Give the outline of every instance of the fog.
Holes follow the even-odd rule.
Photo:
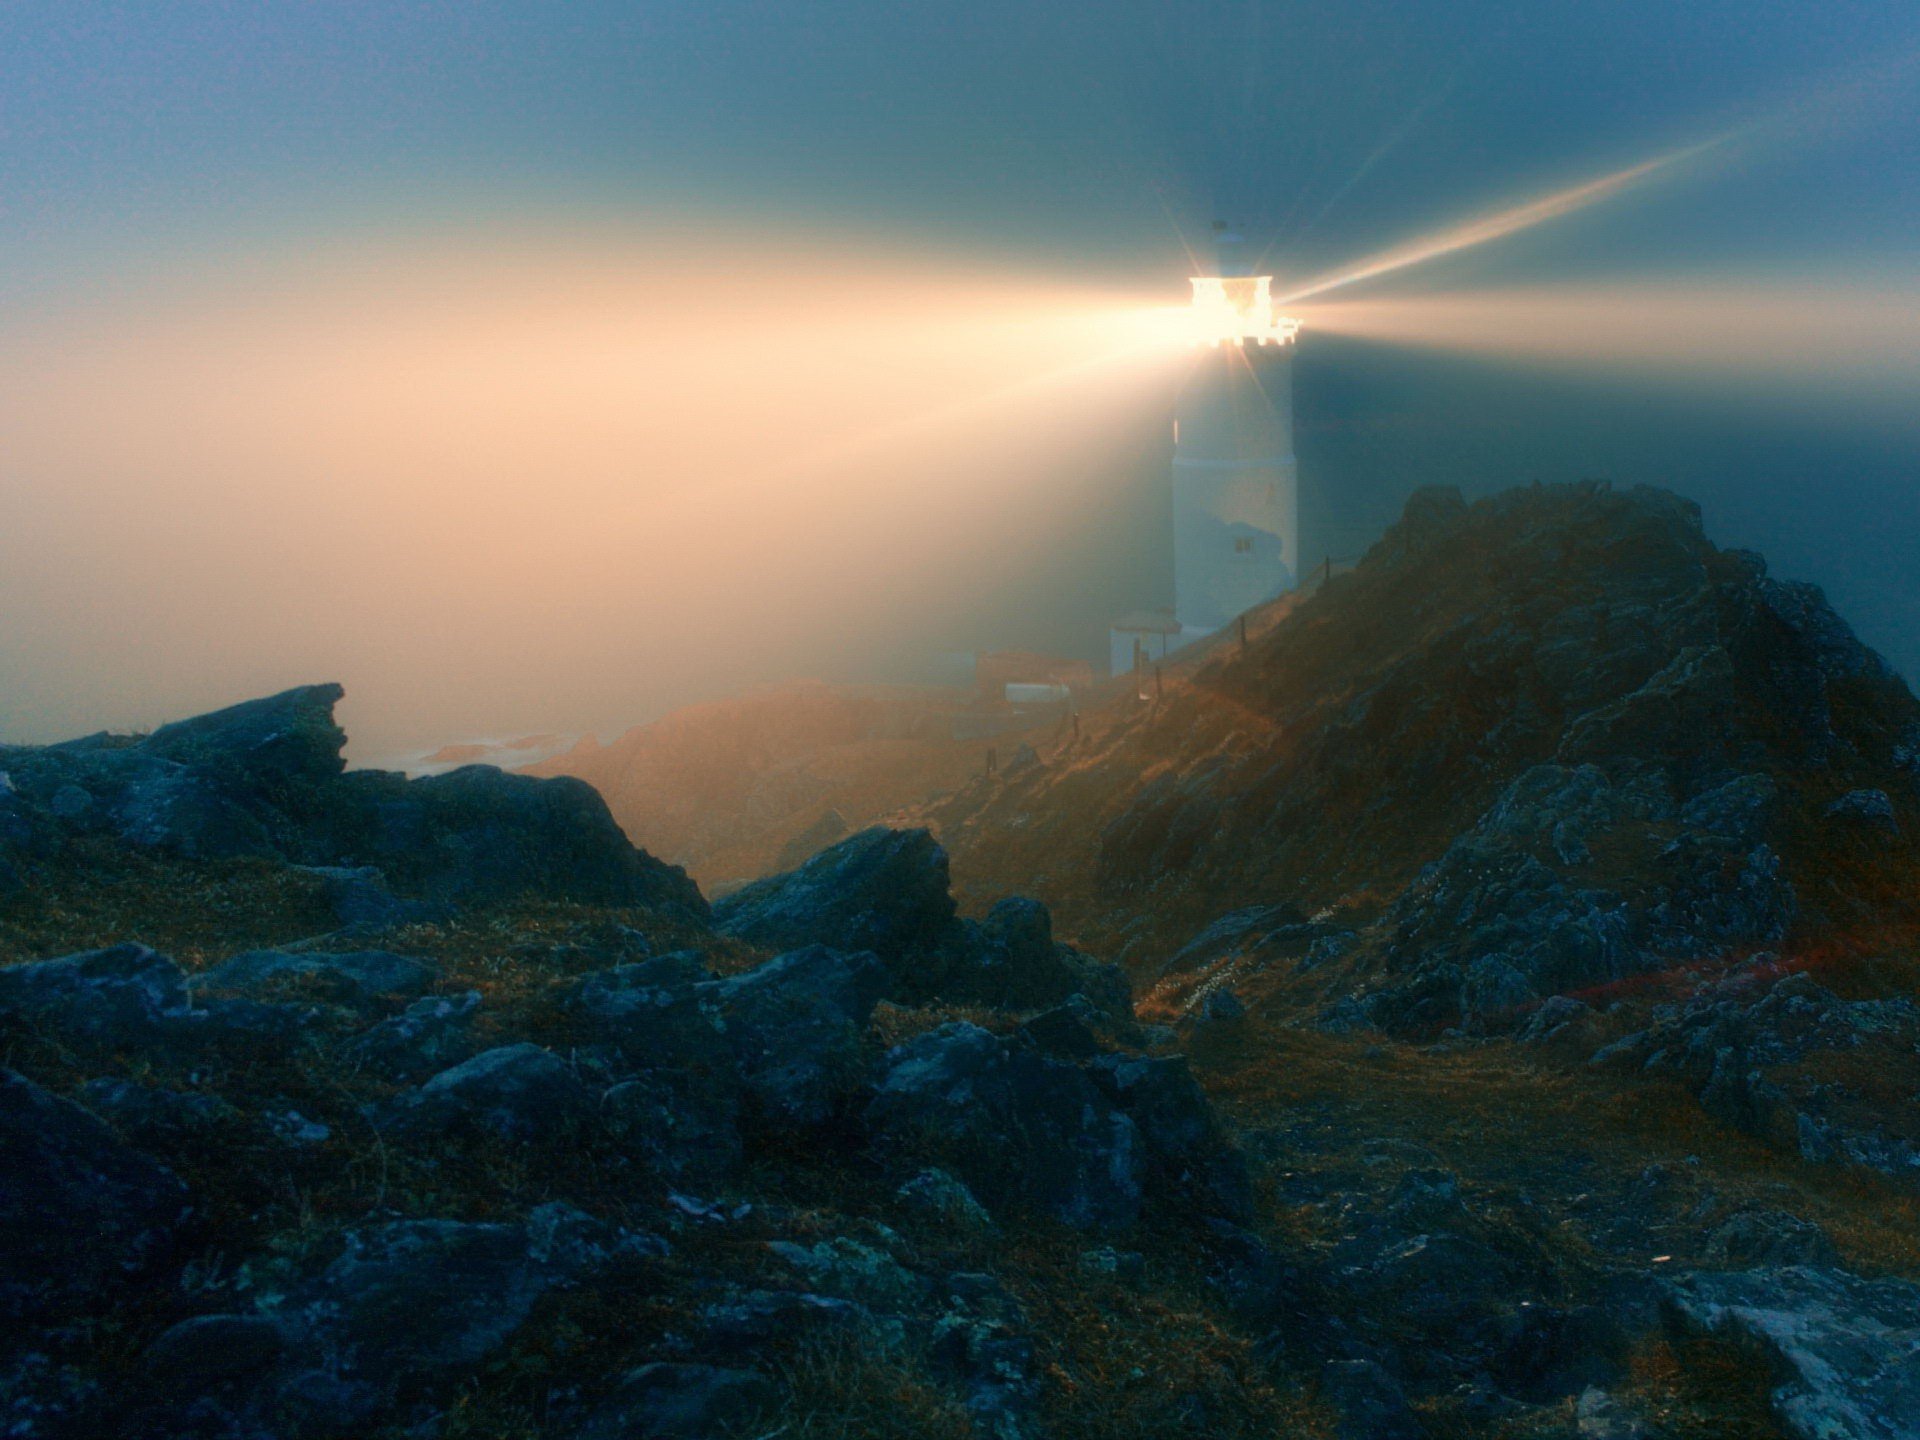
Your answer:
[[[1715,539],[1764,550],[1779,573],[1815,580],[1897,665],[1920,668],[1920,356],[1920,125],[1912,6],[1873,0],[1757,10],[1739,0],[1411,4],[1393,0],[1118,0],[1095,11],[988,0],[963,8],[867,4],[540,5],[299,7],[192,0],[148,8],[30,0],[0,15],[0,740],[31,740],[154,723],[301,681],[340,679],[360,761],[478,734],[621,729],[684,703],[786,678],[921,679],[944,652],[1014,644],[1098,658],[1109,618],[1168,598],[1167,423],[1187,355],[1174,311],[1212,219],[1233,220],[1262,248],[1303,329],[1293,370],[1303,502],[1340,510],[1357,554],[1422,482],[1478,492],[1539,479],[1664,483],[1700,500]]]
[[[1177,311],[1065,281],[797,237],[742,243],[718,229],[674,234],[521,235],[483,247],[441,236],[183,281],[146,296],[53,308],[0,336],[0,421],[8,438],[0,545],[0,662],[11,679],[13,738],[51,738],[87,722],[138,725],[231,697],[317,677],[347,681],[358,755],[482,727],[599,728],[754,677],[843,670],[902,646],[1009,569],[1041,563],[1075,513],[1101,506],[1102,471],[1166,402],[1186,354]]]

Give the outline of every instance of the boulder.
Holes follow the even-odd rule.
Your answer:
[[[718,1012],[743,1085],[760,1113],[773,1123],[816,1124],[830,1117],[841,1100],[864,1081],[863,1029],[890,982],[889,971],[876,955],[866,952],[845,953],[817,944],[779,956],[744,974],[704,987],[706,1002]]]
[[[707,1071],[731,1064],[726,1041],[705,987],[716,978],[696,952],[679,951],[590,973],[567,989],[564,1004],[587,1039],[613,1047],[628,1064],[645,1067],[676,1067]]]
[[[804,1276],[810,1290],[858,1303],[874,1312],[896,1314],[912,1310],[926,1296],[927,1281],[902,1266],[884,1251],[846,1236],[837,1236],[809,1246],[787,1241],[770,1242],[769,1250]]]
[[[924,1147],[937,1153],[991,1207],[1028,1204],[1080,1229],[1118,1228],[1133,1223],[1139,1213],[1146,1162],[1134,1122],[1118,1110],[1079,1068],[965,1023],[950,1023],[898,1046],[886,1056],[868,1118],[877,1133],[896,1143]]]
[[[1764,1348],[1782,1376],[1772,1396],[1775,1413],[1786,1430],[1800,1440],[1914,1440],[1920,1405],[1920,1286],[1900,1280],[1869,1281],[1829,1267],[1792,1266],[1719,1273],[1691,1273],[1670,1281],[1665,1295],[1671,1315],[1684,1327],[1741,1339]]]
[[[990,1233],[996,1229],[992,1218],[963,1182],[945,1170],[930,1168],[915,1175],[898,1188],[897,1197],[905,1207],[936,1219],[943,1225],[962,1232]]]
[[[381,1118],[381,1127],[402,1136],[420,1139],[442,1130],[483,1131],[518,1141],[559,1143],[592,1114],[592,1099],[567,1063],[535,1044],[523,1042],[487,1050],[432,1077],[417,1089],[398,1098]]]
[[[415,1082],[459,1064],[473,1053],[472,1024],[482,1000],[477,990],[454,995],[427,996],[414,1002],[402,1013],[388,1018],[346,1041],[342,1052],[350,1062],[390,1079]]]
[[[737,1088],[722,1078],[683,1069],[655,1068],[610,1088],[602,1098],[601,1115],[607,1130],[622,1147],[642,1163],[651,1174],[672,1185],[706,1187],[719,1183],[735,1169],[742,1156]]]
[[[269,996],[289,983],[305,982],[342,1003],[361,1003],[379,999],[420,996],[439,976],[439,967],[434,961],[375,950],[338,953],[261,950],[245,952],[195,977],[194,987],[251,996]]]
[[[582,1244],[576,1231],[604,1229],[569,1207],[544,1207],[524,1223],[467,1223],[448,1220],[403,1220],[350,1230],[341,1253],[326,1268],[288,1293],[274,1310],[303,1363],[384,1391],[400,1380],[438,1373],[464,1373],[496,1351],[518,1330],[542,1296],[610,1257],[610,1246]]]
[[[123,944],[0,969],[0,1015],[11,1014],[55,1029],[65,1034],[115,1046],[134,1046],[151,1040],[188,1015],[191,1005],[185,972],[171,959],[139,944]]]
[[[1714,1228],[1707,1237],[1704,1253],[1709,1262],[1734,1268],[1765,1266],[1799,1266],[1832,1267],[1838,1264],[1838,1255],[1830,1239],[1818,1225],[1783,1211],[1750,1210],[1735,1214]]]
[[[1825,816],[1861,830],[1896,836],[1900,828],[1892,801],[1884,789],[1862,788],[1849,791],[1826,807]]]
[[[1252,1218],[1252,1187],[1243,1156],[1228,1142],[1208,1101],[1183,1056],[1152,1057],[1116,1054],[1098,1057],[1086,1065],[1086,1075],[1134,1122],[1152,1179],[1170,1195],[1239,1221]]]
[[[338,684],[315,684],[296,688],[158,728],[139,747],[148,754],[209,773],[247,789],[325,782],[344,771],[345,732],[334,723],[333,709],[345,692]]]
[[[897,830],[874,826],[824,850],[793,871],[759,880],[725,897],[714,906],[715,924],[725,933],[767,949],[790,949],[814,943],[845,951],[870,951],[889,967],[896,995],[919,996],[937,992],[946,963],[943,953],[955,919],[946,852],[925,829]]]
[[[189,1192],[169,1170],[125,1144],[95,1116],[11,1071],[0,1069],[0,1155],[5,1155],[4,1183],[0,1183],[0,1315],[15,1320],[99,1296],[158,1260],[177,1236],[189,1213]]]
[[[635,848],[618,826],[597,790],[572,777],[538,778],[475,765],[411,781],[384,772],[358,771],[342,777],[333,804],[348,811],[353,830],[347,852],[359,862],[375,864],[429,900],[456,903],[490,903],[528,895],[607,905],[643,905],[705,919],[707,903],[684,873]]]

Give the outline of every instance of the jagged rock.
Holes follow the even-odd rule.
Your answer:
[[[550,1205],[520,1224],[408,1219],[349,1231],[344,1251],[320,1273],[290,1290],[273,1311],[300,1363],[380,1393],[400,1381],[440,1372],[465,1372],[499,1349],[521,1327],[542,1295],[610,1258],[618,1243],[582,1243],[582,1230],[597,1235],[605,1229],[570,1207]]]
[[[1131,1284],[1137,1284],[1144,1279],[1146,1271],[1145,1257],[1138,1252],[1117,1250],[1109,1245],[1083,1251],[1078,1258],[1078,1268],[1086,1274],[1119,1280]]]
[[[333,709],[345,693],[338,684],[307,685],[160,727],[142,742],[141,749],[162,758],[254,784],[321,782],[342,772],[345,734],[334,722]]]
[[[704,918],[708,906],[686,874],[634,848],[614,821],[603,799],[589,785],[569,777],[542,779],[475,765],[411,781],[381,772],[357,771],[341,778],[341,802],[353,807],[360,835],[351,852],[364,862],[377,864],[432,900],[462,903],[511,899],[528,894],[600,904],[636,904],[675,909],[695,918]]]
[[[1833,1244],[1819,1226],[1783,1211],[1746,1211],[1730,1217],[1711,1232],[1704,1247],[1707,1260],[1739,1269],[1763,1266],[1800,1266],[1833,1267],[1839,1260]]]
[[[782,1400],[780,1388],[753,1371],[692,1364],[652,1363],[631,1371],[576,1435],[578,1440],[630,1440],[634,1437],[657,1437],[661,1440],[691,1440],[734,1431],[772,1412]]]
[[[711,1070],[729,1062],[726,1042],[707,990],[701,989],[716,978],[696,952],[678,951],[588,974],[569,989],[565,1003],[590,1038],[612,1045],[631,1065]]]
[[[1073,995],[1065,1002],[1030,1018],[1021,1025],[1020,1032],[1043,1052],[1068,1059],[1089,1059],[1102,1053],[1106,1047],[1102,1042],[1100,1031],[1104,1017],[1085,996]]]
[[[1825,808],[1824,815],[1864,829],[1890,834],[1899,834],[1899,825],[1892,801],[1884,790],[1869,788],[1851,790]]]
[[[1580,1000],[1567,996],[1551,996],[1537,1007],[1514,1037],[1522,1044],[1541,1044],[1549,1042],[1565,1034],[1570,1026],[1577,1026],[1593,1016],[1592,1008]]]
[[[194,978],[195,987],[254,996],[270,995],[287,982],[308,980],[344,1003],[355,1003],[384,998],[420,996],[438,977],[440,967],[430,960],[374,950],[337,953],[260,950],[243,953]]]
[[[1796,1148],[1809,1162],[1859,1164],[1911,1186],[1920,1180],[1920,1116],[1882,1105],[1844,1085],[1829,1084],[1807,1069],[1808,1057],[1856,1055],[1850,1064],[1892,1075],[1911,1070],[1914,1047],[1920,1044],[1920,1006],[1907,998],[1844,1001],[1802,972],[1774,979],[1778,969],[1754,966],[1737,968],[1681,1004],[1655,1007],[1652,1025],[1601,1048],[1590,1060],[1593,1065],[1677,1077],[1697,1091],[1705,1108],[1728,1124]]]
[[[655,1175],[672,1184],[706,1186],[721,1182],[739,1163],[742,1153],[737,1089],[723,1079],[682,1069],[653,1069],[609,1089],[602,1100],[602,1118],[610,1134]]]
[[[872,1318],[862,1305],[836,1297],[794,1290],[747,1290],[707,1305],[700,1312],[702,1342],[708,1349],[743,1354],[761,1354],[770,1343],[786,1342],[814,1330],[845,1331]]]
[[[189,1214],[189,1192],[171,1172],[122,1142],[98,1118],[10,1070],[0,1069],[0,1155],[4,1155],[4,1183],[0,1183],[0,1315],[16,1320],[89,1298],[155,1262],[173,1241]]]
[[[883,1251],[847,1237],[836,1237],[807,1246],[785,1241],[772,1242],[768,1249],[801,1272],[812,1290],[854,1302],[880,1313],[898,1313],[914,1309],[928,1290],[924,1279],[908,1270]]]
[[[1774,1410],[1788,1431],[1801,1440],[1913,1440],[1920,1404],[1920,1287],[1901,1280],[1866,1281],[1840,1270],[1802,1266],[1721,1273],[1694,1273],[1676,1278],[1667,1287],[1667,1304],[1681,1324],[1709,1332],[1733,1335],[1766,1348],[1784,1377],[1773,1393]]]
[[[169,958],[138,944],[124,944],[0,969],[0,1013],[10,1013],[76,1035],[115,1045],[133,1045],[152,1038],[170,1021],[184,1018],[191,1008],[185,972]]]
[[[472,1023],[482,1001],[478,991],[469,991],[456,995],[428,996],[416,1001],[400,1014],[390,1017],[347,1041],[343,1052],[350,1061],[394,1080],[416,1081],[449,1068],[470,1057],[472,1050]]]
[[[361,923],[392,924],[431,916],[403,901],[392,904],[374,888],[365,867],[375,867],[411,893],[435,902],[496,901],[527,894],[597,903],[650,905],[704,918],[706,904],[686,875],[632,847],[595,791],[575,779],[540,780],[479,765],[413,782],[393,772],[344,771],[344,734],[332,720],[341,687],[317,684],[163,727],[144,740],[110,737],[4,752],[17,794],[9,808],[24,815],[31,844],[70,830],[111,835],[134,845],[195,856],[259,855],[315,867]]]
[[[780,956],[749,972],[706,987],[706,1001],[721,1014],[725,1035],[747,1092],[769,1121],[812,1125],[828,1118],[840,1101],[862,1082],[866,1065],[860,1038],[871,1013],[891,981],[886,967],[872,952],[843,953],[818,944]]]
[[[1086,1074],[1134,1122],[1146,1156],[1150,1175],[1171,1194],[1196,1201],[1227,1217],[1243,1221],[1252,1217],[1252,1190],[1244,1159],[1225,1137],[1211,1107],[1182,1056],[1154,1057],[1107,1055],[1094,1060],[1086,1066]]]
[[[1028,1203],[1067,1223],[1085,1229],[1130,1225],[1140,1210],[1144,1160],[1133,1121],[1114,1107],[1077,1067],[1003,1040],[976,1026],[953,1022],[898,1046],[887,1055],[867,1118],[878,1132],[896,1142],[933,1147],[989,1206]]]
[[[592,1113],[591,1097],[565,1061],[536,1045],[524,1042],[489,1049],[432,1077],[416,1090],[400,1096],[381,1118],[381,1126],[401,1136],[420,1137],[445,1129],[484,1130],[513,1140],[561,1142]]]
[[[992,1232],[997,1228],[989,1214],[962,1182],[944,1170],[935,1168],[922,1171],[900,1186],[897,1195],[902,1204],[936,1218],[944,1224],[961,1231]]]
[[[715,906],[716,925],[725,933],[767,948],[786,949],[812,944],[877,954],[890,968],[900,993],[930,994],[941,980],[939,954],[954,918],[946,852],[926,830],[893,830],[873,826],[819,853],[796,870],[759,880],[729,895]]]

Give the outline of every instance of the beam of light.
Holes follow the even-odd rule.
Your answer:
[[[1288,306],[1324,293],[1406,269],[1523,231],[1618,195],[1635,184],[1720,145],[1721,137],[1649,160],[1409,242],[1312,281],[1280,297],[1276,303]]]
[[[26,740],[158,720],[318,676],[348,684],[348,728],[376,754],[457,733],[623,726],[673,704],[795,674],[852,674],[1048,568],[1163,427],[1162,402],[1187,354],[1180,310],[1070,277],[1020,272],[973,258],[715,225],[709,233],[423,240],[247,269],[179,290],[118,286],[109,296],[0,319],[0,615],[0,736]]]
[[[1555,365],[1613,369],[1645,376],[1702,380],[1722,384],[1760,384],[1862,399],[1913,399],[1920,391],[1920,274],[1861,275],[1855,278],[1673,279],[1505,288],[1321,302],[1304,307],[1304,321],[1312,330],[1390,344]]]

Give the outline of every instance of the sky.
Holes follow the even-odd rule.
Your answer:
[[[1226,216],[1265,249],[1283,291],[1493,211],[1716,140],[1601,202],[1338,294],[1354,304],[1304,331],[1294,370],[1302,484],[1340,500],[1360,544],[1416,483],[1456,483],[1475,493],[1536,479],[1664,483],[1700,500],[1714,538],[1765,552],[1777,574],[1814,580],[1909,675],[1920,666],[1920,411],[1911,305],[1920,271],[1920,15],[1903,3],[1247,3],[603,3],[109,4],[15,0],[0,19],[0,738],[25,741],[160,721],[300,681],[340,679],[361,758],[463,736],[621,728],[683,703],[793,676],[917,678],[943,653],[1012,644],[1098,657],[1108,618],[1169,596],[1165,436],[1179,356],[1155,350],[1150,315],[1183,299],[1189,247]],[[1645,331],[1591,319],[1644,312]]]

